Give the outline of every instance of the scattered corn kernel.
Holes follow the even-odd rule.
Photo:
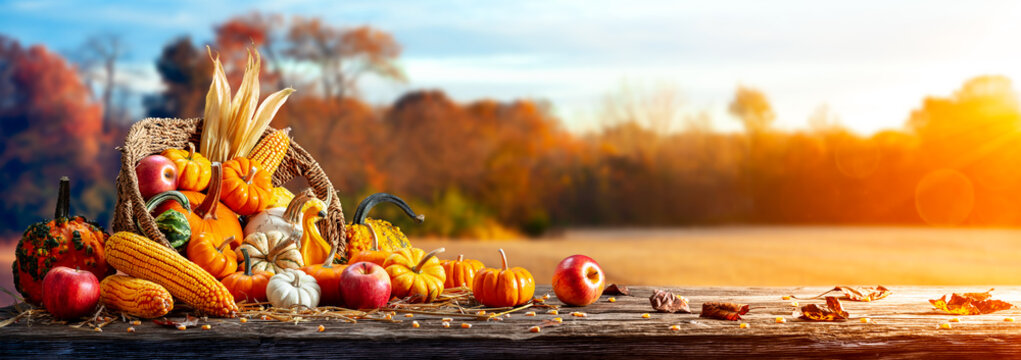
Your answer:
[[[536,313],[533,311],[529,311],[531,312],[527,312],[526,311],[525,316],[536,316]]]
[[[461,325],[461,329],[462,328],[468,329],[472,327],[472,324],[468,323],[462,323]]]
[[[557,323],[562,323],[563,321],[563,319],[559,317],[555,318],[554,318],[551,320]]]
[[[783,317],[776,317],[775,319],[775,323],[785,323],[787,322],[785,318]]]
[[[942,329],[948,330],[952,328],[950,323],[943,323],[939,325],[939,328]]]
[[[1005,317],[1003,320],[1003,321],[1008,322],[1013,322],[1016,320],[1012,317]]]
[[[97,327],[92,331],[97,332],[102,332],[103,330],[101,328]]]
[[[788,295],[786,296],[782,296],[782,300],[791,300],[792,298],[792,297]]]
[[[530,328],[529,327],[529,331],[533,333],[539,333],[541,330],[542,329],[538,326],[534,326]]]
[[[480,311],[476,312],[476,315],[485,315],[486,313],[486,311],[484,310],[478,310]]]
[[[675,331],[680,331],[681,329],[679,325],[673,325],[669,327],[670,330]]]
[[[396,312],[395,311],[391,311],[390,313],[389,311],[389,315],[394,316],[396,315]]]
[[[440,325],[444,328],[448,328],[450,327],[450,323],[445,321]]]
[[[548,300],[550,297],[550,296],[547,292],[543,297],[544,300]]]
[[[747,323],[741,323],[739,327],[742,329],[748,328],[751,326]]]
[[[421,325],[420,324],[418,321],[413,321],[412,323],[412,327],[415,328],[420,328]]]
[[[545,299],[541,297],[535,297],[534,299],[533,297],[533,302],[538,303],[544,303],[545,301]]]
[[[446,322],[451,322],[454,320],[451,318],[442,318],[441,321]]]
[[[179,325],[178,324],[177,329],[182,331],[187,329],[188,328],[184,325]]]
[[[248,319],[243,317],[238,320],[242,323],[247,323],[248,321]]]
[[[642,318],[647,319],[651,318],[651,315],[648,313],[643,313],[641,316]]]
[[[609,297],[608,300],[608,302],[615,303],[613,302],[617,302],[616,301],[615,297]]]
[[[956,317],[954,318],[949,319],[949,322],[960,322],[960,319]]]
[[[319,325],[317,329],[318,332],[324,332],[325,330],[325,329],[324,325]]]
[[[572,314],[570,315],[577,317],[586,317],[587,315],[586,313],[582,312],[572,312]]]
[[[260,318],[263,320],[269,320],[269,317],[266,315],[264,315]]]
[[[132,325],[136,326],[141,325],[141,321],[139,320],[135,320],[131,322],[131,326]]]
[[[790,305],[795,307],[799,306],[799,303],[796,301],[792,301],[790,304]]]
[[[862,323],[869,323],[871,321],[870,318],[861,318],[860,321]]]
[[[130,333],[131,333],[135,332],[135,328],[133,327],[129,327],[125,330]]]
[[[554,309],[552,310],[550,310],[547,312],[548,314],[557,315],[559,314],[558,310]]]
[[[205,325],[202,325],[201,329],[204,330],[209,330],[211,329],[211,325],[207,324],[203,324]]]
[[[506,318],[510,318],[511,316],[511,314],[507,313],[509,314],[505,314],[504,317]]]
[[[415,317],[414,316],[414,314],[408,313],[404,315],[404,317],[409,318]]]

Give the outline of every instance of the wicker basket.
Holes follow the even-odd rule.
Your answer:
[[[113,231],[126,231],[139,233],[135,223],[137,218],[142,235],[168,247],[169,243],[157,228],[154,217],[145,210],[144,203],[138,187],[138,180],[134,169],[137,162],[146,156],[159,153],[168,148],[185,148],[188,142],[199,144],[202,119],[186,119],[147,118],[134,124],[126,137],[124,146],[117,149],[122,152],[121,169],[117,179],[117,200],[113,223]],[[311,186],[314,193],[319,199],[328,199],[327,217],[319,221],[318,225],[325,239],[338,246],[338,253],[343,254],[346,250],[346,242],[343,237],[345,221],[338,193],[318,163],[292,139],[288,152],[272,178],[273,186],[279,186],[298,176],[304,176]],[[268,128],[263,137],[278,130]]]

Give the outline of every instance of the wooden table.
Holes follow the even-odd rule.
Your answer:
[[[828,288],[744,288],[722,287],[670,288],[689,299],[694,314],[663,314],[653,312],[649,303],[650,287],[633,287],[634,297],[616,296],[616,303],[609,303],[606,295],[595,304],[584,308],[562,308],[559,315],[550,315],[541,310],[533,318],[517,312],[504,321],[455,320],[450,328],[442,328],[439,316],[417,315],[413,318],[396,317],[401,323],[360,322],[353,324],[336,321],[295,324],[256,320],[242,323],[237,319],[210,319],[211,331],[196,328],[180,331],[145,322],[133,333],[126,332],[127,323],[112,323],[102,333],[60,325],[26,324],[22,322],[0,329],[0,356],[58,356],[63,355],[129,358],[151,358],[153,354],[164,356],[212,356],[239,359],[249,356],[288,358],[330,358],[340,356],[359,358],[514,357],[602,358],[632,356],[726,357],[751,354],[775,357],[873,357],[877,355],[892,357],[946,356],[991,354],[1021,355],[1021,310],[1013,309],[988,315],[964,316],[947,331],[938,327],[955,316],[936,312],[926,301],[954,291],[985,291],[988,287],[977,286],[957,289],[934,287],[891,287],[891,297],[870,303],[844,301],[844,306],[854,319],[832,324],[795,320],[791,300],[782,300],[783,294],[814,295]],[[698,312],[705,301],[727,301],[750,304],[752,311],[737,322],[698,318]],[[993,292],[993,297],[1021,305],[1021,287],[1002,287]],[[540,333],[532,333],[527,329],[553,317],[563,317],[562,325],[543,328]],[[540,286],[536,294],[551,293],[549,286]],[[584,311],[585,317],[572,316],[571,311]],[[787,323],[775,323],[777,316],[786,317]],[[821,304],[822,300],[801,300],[801,306],[814,301]],[[462,322],[472,323],[471,329],[460,328]],[[412,328],[411,320],[417,320],[422,328]],[[869,317],[870,323],[861,323],[859,317]],[[671,325],[680,325],[680,331],[669,330]],[[1008,317],[1018,317],[1016,322],[1004,321]],[[324,332],[317,332],[319,324],[326,326]],[[749,324],[749,328],[740,328],[741,321]],[[643,313],[650,313],[652,318],[642,319]],[[6,311],[0,318],[9,318],[11,313]],[[549,303],[559,304],[553,296]]]

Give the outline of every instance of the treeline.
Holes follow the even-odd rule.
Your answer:
[[[1021,224],[1021,110],[1009,79],[995,76],[972,78],[950,97],[928,97],[908,117],[903,129],[862,136],[842,128],[831,113],[821,111],[810,119],[810,131],[782,132],[771,127],[776,117],[766,94],[751,88],[737,88],[729,112],[744,123],[744,132],[714,132],[708,115],[685,117],[668,92],[613,94],[599,114],[605,125],[597,131],[581,135],[564,130],[547,102],[533,100],[456,102],[439,90],[413,90],[387,106],[372,106],[358,98],[358,82],[367,75],[399,82],[406,78],[399,66],[400,46],[387,32],[369,27],[337,27],[317,19],[254,14],[233,18],[215,27],[216,37],[207,45],[224,58],[235,88],[246,51],[254,44],[264,56],[263,83],[269,90],[288,85],[299,89],[274,120],[273,127],[292,126],[294,139],[316,157],[341,193],[348,213],[367,194],[382,190],[406,197],[429,219],[420,226],[398,219],[397,223],[414,234],[484,238],[542,234],[552,228],[578,226],[667,226],[705,224],[908,224],[1014,226]],[[75,175],[78,210],[108,223],[114,200],[113,184],[119,164],[115,150],[127,126],[107,123],[101,113],[105,99],[75,77],[75,68],[40,45],[25,49],[9,38],[0,42],[0,62],[10,71],[0,72],[0,173],[4,233],[18,232],[30,222],[49,216],[57,176]],[[148,116],[200,117],[211,72],[206,47],[184,37],[169,42],[155,63],[166,89],[145,98]],[[382,210],[380,216],[401,219],[396,210]]]

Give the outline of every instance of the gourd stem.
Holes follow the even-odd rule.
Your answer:
[[[194,160],[195,151],[195,147],[193,143],[190,142],[187,144],[188,148],[188,156],[187,158],[189,161]]]
[[[322,266],[324,268],[332,268],[334,258],[335,258],[337,252],[337,248],[338,248],[337,244],[333,244],[333,245]]]
[[[177,201],[183,209],[190,213],[192,210],[188,198],[182,193],[178,191],[172,190],[155,195],[145,203],[146,212],[150,213],[163,203],[169,200]],[[140,223],[140,219],[136,219],[136,226],[139,232],[142,232]],[[169,209],[166,211],[170,211],[174,209]]]
[[[445,248],[438,248],[426,254],[420,261],[412,270],[414,273],[418,273],[421,271],[421,267],[431,258],[445,251]]]
[[[294,280],[292,284],[295,288],[300,288],[301,282],[301,274],[303,274],[299,271],[295,271],[291,273],[294,275]]]
[[[56,203],[54,219],[65,218],[69,217],[69,179],[66,175],[60,178],[57,203]]]
[[[223,252],[225,247],[235,240],[235,236],[232,235],[227,238],[217,247],[217,251],[221,253]]]
[[[502,261],[502,268],[503,270],[507,270],[508,268],[507,258],[504,250],[502,248],[498,250],[501,255]]]
[[[243,257],[245,265],[245,270],[244,275],[248,276],[252,276],[252,266],[250,256],[247,248],[241,248],[241,250]]]
[[[365,225],[364,221],[367,217],[369,211],[376,205],[382,202],[389,202],[395,204],[409,216],[419,223],[423,222],[425,217],[421,214],[416,214],[405,201],[394,195],[386,193],[377,193],[369,196],[360,203],[359,204],[355,212],[352,222],[354,224]]]
[[[288,204],[283,213],[283,219],[290,224],[295,225],[299,224],[299,217],[301,214],[301,210],[307,202],[313,198],[313,196],[309,195],[306,190],[295,196]]]
[[[213,162],[211,165],[211,181],[207,195],[201,204],[195,209],[194,213],[201,219],[217,219],[216,211],[220,200],[223,174],[221,162]]]

